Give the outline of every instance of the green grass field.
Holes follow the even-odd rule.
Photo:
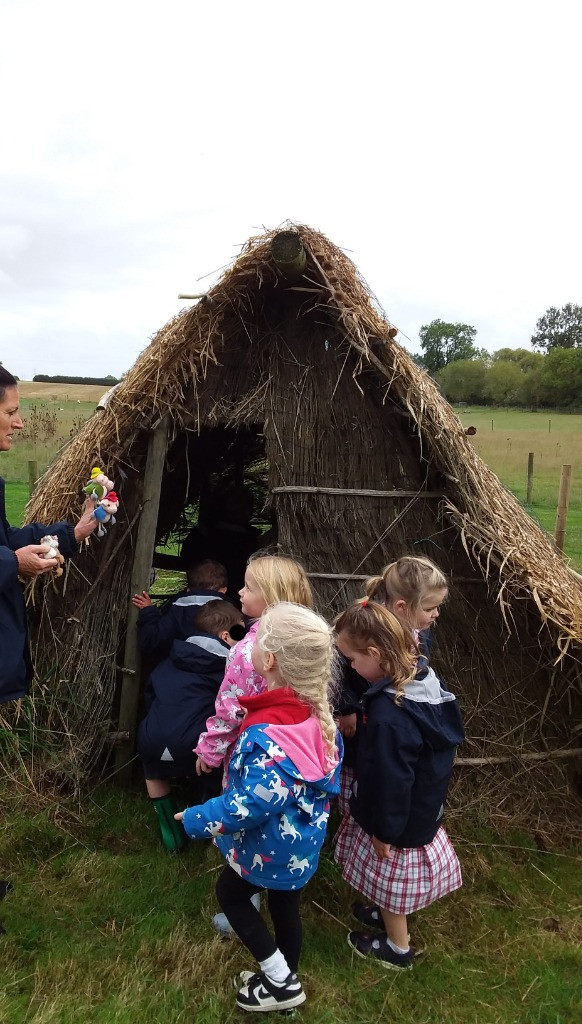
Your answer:
[[[525,412],[513,410],[500,410],[482,407],[455,409],[465,427],[473,425],[478,431],[471,439],[478,453],[542,526],[554,535],[561,469],[564,464],[572,465],[572,477],[564,552],[577,567],[582,567],[582,416],[551,412]],[[526,506],[528,454],[534,452],[534,472],[531,504]]]
[[[9,483],[23,483],[29,480],[29,462],[35,462],[37,466],[37,478],[43,475],[59,451],[79,430],[83,424],[95,411],[95,402],[59,399],[51,401],[21,396],[20,407],[24,428],[15,438],[11,452],[3,453],[0,462],[0,473]],[[80,467],[80,481],[85,472],[89,473],[91,467]]]
[[[23,791],[0,794],[6,816],[0,838],[0,864],[16,886],[1,907],[5,927],[0,964],[0,1020],[9,1024],[187,1024],[221,1024],[246,1019],[234,1009],[232,976],[253,964],[239,942],[221,942],[214,934],[209,920],[216,909],[213,889],[222,858],[209,843],[192,843],[181,857],[166,853],[157,839],[157,826],[144,796],[101,788],[87,794],[81,807],[56,799],[45,808]],[[301,975],[309,1000],[295,1018],[308,1024],[561,1024],[579,1024],[582,1019],[582,936],[580,860],[576,850],[566,847],[543,853],[529,837],[513,833],[496,834],[477,822],[454,820],[449,824],[463,864],[465,888],[409,919],[413,940],[423,952],[412,971],[397,975],[352,955],[346,943],[353,894],[344,883],[328,851],[323,853],[319,871],[304,893],[305,940]]]

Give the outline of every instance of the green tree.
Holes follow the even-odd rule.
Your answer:
[[[507,348],[503,348],[496,351],[492,354],[492,364],[499,362],[512,362],[518,364],[523,371],[528,372],[540,365],[544,358],[541,353],[535,352],[522,348],[513,349]]]
[[[485,396],[485,389],[488,370],[484,362],[478,359],[456,359],[438,371],[435,378],[442,392],[450,402],[482,403]]]
[[[543,405],[558,407],[579,407],[582,403],[582,348],[554,348],[544,359],[541,368],[535,373],[539,399]]]
[[[439,319],[435,319],[428,325],[422,326],[419,332],[420,341],[423,352],[422,361],[425,368],[429,373],[434,374],[450,363],[457,360],[470,360],[478,354],[473,342],[477,332],[475,328],[469,325],[460,323],[446,323]]]
[[[520,367],[517,361],[503,360],[496,360],[488,370],[485,386],[485,394],[493,404],[514,406],[523,404],[524,400],[523,386],[526,374]]]
[[[532,346],[548,353],[555,348],[582,348],[582,306],[571,303],[567,303],[563,308],[549,307],[543,316],[538,319],[536,326],[536,332],[531,339]]]

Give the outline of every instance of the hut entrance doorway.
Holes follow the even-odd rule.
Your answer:
[[[203,429],[199,432],[187,431],[178,436],[168,450],[162,486],[154,567],[184,572],[195,562],[209,557],[226,565],[229,579],[228,596],[236,600],[243,583],[246,563],[253,552],[260,548],[274,546],[277,541],[277,530],[274,512],[270,505],[268,483],[268,469],[262,425],[256,424],[240,428],[221,426]]]

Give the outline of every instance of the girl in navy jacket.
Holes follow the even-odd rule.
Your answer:
[[[334,857],[342,865],[344,878],[369,901],[369,905],[355,904],[354,913],[361,922],[384,933],[349,932],[348,943],[359,955],[373,957],[386,967],[395,969],[411,967],[415,952],[409,946],[407,916],[461,886],[459,861],[441,823],[457,745],[465,738],[456,697],[444,688],[424,657],[419,657],[412,633],[384,606],[365,598],[352,604],[336,621],[337,645],[354,669],[371,684],[363,698],[363,721],[357,756],[349,816],[343,819],[337,838]]]
[[[214,838],[227,863],[217,883],[217,900],[239,938],[259,962],[259,972],[243,972],[236,1000],[238,1006],[251,1011],[286,1010],[305,1002],[305,994],[296,974],[302,938],[299,904],[301,891],[316,869],[329,815],[330,797],[337,794],[340,756],[336,744],[336,732],[328,701],[332,653],[331,630],[324,620],[307,608],[283,602],[266,610],[261,618],[252,655],[253,667],[267,682],[267,691],[239,699],[246,714],[228,768],[226,790],[221,796],[177,815],[192,838]],[[274,938],[250,897],[264,889],[274,929]]]
[[[411,630],[420,652],[429,659],[433,640],[431,629],[440,613],[440,607],[447,597],[448,585],[444,573],[429,559],[424,556],[413,556],[405,555],[385,567],[380,575],[367,579],[364,595],[388,608],[404,626]],[[353,781],[353,770],[361,728],[358,724],[358,719],[361,715],[361,698],[367,683],[351,667],[345,658],[340,668],[341,687],[336,709],[338,716],[338,727],[344,738],[345,747],[340,788],[339,807],[342,815],[349,814],[349,802]]]

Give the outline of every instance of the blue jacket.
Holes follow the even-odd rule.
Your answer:
[[[63,522],[46,526],[35,523],[19,529],[11,527],[7,521],[5,511],[5,481],[0,477],[0,696],[0,704],[26,695],[33,672],[28,647],[26,613],[22,586],[18,578],[18,562],[14,552],[21,547],[39,543],[45,534],[57,534],[59,541],[59,549],[64,556],[71,556],[77,549],[73,529],[69,524]]]
[[[166,658],[170,653],[174,639],[186,641],[195,631],[194,623],[197,610],[206,603],[213,600],[224,599],[225,595],[215,591],[202,589],[195,592],[185,590],[161,608],[152,605],[139,610],[137,626],[139,648],[142,653],[158,658]]]
[[[193,750],[208,718],[213,713],[216,696],[224,675],[229,646],[213,635],[200,632],[185,640],[175,640],[169,657],[163,660],[151,673],[144,695],[147,714],[138,727],[137,744],[139,755],[150,760],[162,759],[167,749],[170,755],[163,758],[167,761],[190,757],[194,769],[195,759]]]
[[[355,778],[350,805],[351,814],[363,829],[383,842],[398,847],[420,847],[432,842],[440,826],[457,746],[464,740],[464,732],[459,706],[453,694],[443,688],[438,678],[422,657],[415,679],[405,686],[405,695],[399,706],[394,702],[395,691],[389,679],[383,679],[371,686],[363,697],[364,714],[355,770]]]
[[[328,760],[318,719],[312,716],[302,723],[290,725],[252,725],[240,734],[229,765],[227,790],[220,796],[185,811],[183,821],[186,832],[193,838],[213,837],[230,866],[247,881],[268,889],[301,889],[315,872],[326,830],[331,797],[339,792],[339,760]]]

